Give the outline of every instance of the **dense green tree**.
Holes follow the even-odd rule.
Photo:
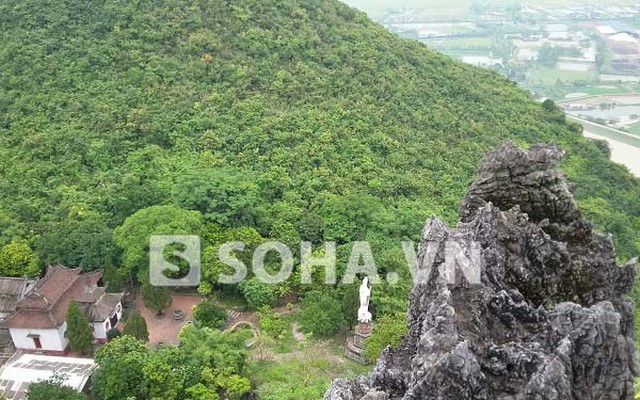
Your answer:
[[[80,266],[85,272],[117,264],[119,251],[113,242],[113,232],[98,216],[91,216],[84,219],[75,219],[47,224],[45,230],[35,243],[35,247],[41,259],[48,265],[60,264],[73,267]]]
[[[249,353],[245,345],[245,341],[248,337],[244,331],[230,332],[223,332],[218,330],[206,328],[198,328],[192,325],[188,325],[183,328],[180,334],[180,348],[189,362],[201,366],[200,385],[194,390],[201,396],[209,390],[213,390],[219,394],[221,398],[238,399],[250,390],[250,383],[246,376],[247,357]],[[194,397],[194,400],[200,399],[203,397]]]
[[[83,313],[76,302],[72,300],[69,304],[66,315],[66,319],[67,329],[66,334],[68,341],[69,348],[73,351],[83,354],[87,354],[90,352],[93,339],[93,330],[87,317]]]
[[[71,387],[64,385],[65,376],[56,375],[51,378],[43,381],[33,383],[29,386],[27,394],[27,400],[86,400],[86,396],[82,393],[80,393]]]
[[[148,284],[144,284],[142,287],[142,293],[143,301],[146,307],[153,311],[159,316],[163,314],[165,310],[171,306],[172,302],[172,296],[170,290],[166,287],[155,286]]]
[[[205,299],[194,307],[193,314],[194,321],[196,325],[213,329],[221,329],[225,324],[228,317],[225,308],[216,304],[213,300]]]
[[[248,378],[235,373],[232,368],[211,368],[205,367],[202,372],[201,379],[210,386],[217,387],[219,392],[223,393],[224,397],[230,400],[239,400],[243,396],[249,392],[251,388],[251,384]]]
[[[300,313],[300,322],[304,329],[307,331],[320,336],[328,336],[334,334],[345,326],[345,321],[341,301],[335,298],[335,294],[325,290],[326,291],[314,291],[308,292],[302,302],[302,309]]]
[[[132,336],[124,335],[109,342],[98,351],[95,359],[99,367],[92,378],[92,391],[101,400],[118,400],[134,398],[140,400],[187,400],[238,399],[250,390],[251,384],[245,375],[247,351],[244,344],[247,336],[240,332],[230,333],[187,325],[180,332],[180,347],[164,346],[152,349]]]
[[[238,171],[227,168],[207,170],[200,169],[192,172],[185,172],[178,176],[173,193],[174,202],[182,208],[200,211],[207,220],[218,225],[227,227],[256,226],[262,226],[265,212],[265,205],[261,197],[260,191],[255,179],[243,171]]]
[[[223,228],[217,225],[211,224],[207,224],[204,230],[203,237],[204,248],[201,261],[201,269],[202,279],[198,289],[205,296],[213,293],[214,288],[219,289],[223,292],[228,293],[238,293],[236,286],[219,284],[219,278],[221,274],[232,276],[235,272],[234,268],[222,262],[219,254],[221,245],[228,243],[239,242],[244,245],[244,250],[232,250],[228,255],[233,257],[245,264],[248,273],[251,265],[252,257],[255,248],[266,240],[255,229],[250,227],[228,228]]]
[[[149,355],[149,350],[144,343],[133,337],[124,335],[113,340],[98,350],[94,360],[100,366],[92,376],[92,392],[102,400],[119,400],[131,398],[145,399],[145,390],[143,369]]]
[[[334,196],[328,199],[324,207],[324,237],[328,240],[334,240],[340,243],[349,243],[353,241],[367,239],[367,233],[373,231],[378,230],[390,220],[389,215],[385,210],[381,200],[365,193],[354,193],[346,196]]]
[[[202,222],[200,213],[196,211],[189,211],[173,206],[153,206],[139,211],[127,218],[122,225],[115,229],[114,236],[115,243],[123,250],[123,263],[122,274],[130,273],[137,274],[138,279],[142,282],[148,282],[149,250],[150,236],[155,235],[200,235],[202,227]]]
[[[149,338],[149,334],[146,321],[136,310],[132,310],[128,318],[122,333],[125,335],[129,335],[134,337],[144,342],[147,342]]]
[[[7,211],[0,208],[0,246],[2,246],[13,240],[18,240],[23,237],[25,237],[24,224],[19,221],[11,215]]]
[[[173,400],[178,399],[184,388],[184,377],[179,368],[186,362],[184,353],[174,347],[163,347],[149,352],[148,356],[142,370],[145,383],[145,399],[160,399]]]
[[[246,360],[249,352],[245,346],[246,333],[242,331],[230,332],[224,332],[219,330],[206,328],[198,328],[191,325],[186,325],[182,330],[180,334],[180,348],[191,357],[191,361],[200,365],[207,365],[223,369],[229,368],[237,373],[244,374],[246,367]]]
[[[255,310],[259,309],[264,306],[274,307],[276,300],[276,286],[273,284],[263,282],[256,277],[252,277],[241,282],[239,286],[242,293],[249,307]]]
[[[24,276],[31,277],[36,277],[41,273],[40,260],[25,240],[13,241],[5,245],[0,248],[0,275],[5,276],[20,277]]]

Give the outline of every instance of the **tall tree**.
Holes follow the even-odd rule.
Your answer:
[[[144,318],[135,310],[133,310],[130,315],[123,330],[123,335],[131,335],[144,342],[147,342],[149,338],[149,334],[147,324]]]
[[[93,340],[92,328],[87,317],[82,312],[76,302],[72,301],[68,307],[66,316],[67,330],[67,338],[69,342],[69,347],[72,351],[76,351],[86,355],[91,349],[92,340]]]
[[[172,300],[171,293],[167,287],[161,287],[155,286],[148,284],[144,284],[142,288],[142,295],[145,306],[155,312],[158,316],[162,315],[165,310],[171,306]]]
[[[34,247],[45,264],[59,264],[82,267],[85,272],[117,264],[117,260],[120,252],[113,242],[113,230],[107,227],[105,222],[98,215],[91,215],[81,219],[74,219],[70,218],[60,222],[53,222],[45,225],[44,231],[36,241]]]
[[[200,211],[206,220],[225,227],[259,226],[265,215],[265,203],[261,196],[260,187],[255,183],[256,179],[249,171],[241,171],[227,168],[205,169],[199,168],[194,171],[188,171],[178,176],[173,192],[173,196],[175,203],[186,209],[196,210]]]
[[[127,277],[129,273],[136,275],[141,282],[148,282],[149,248],[150,236],[155,235],[200,235],[202,227],[202,221],[201,214],[197,211],[185,210],[175,206],[153,206],[138,211],[126,219],[122,225],[115,229],[114,234],[115,243],[123,250],[123,266],[121,274]]]
[[[131,398],[146,399],[145,390],[145,381],[143,369],[149,356],[149,348],[139,340],[131,336],[126,335],[114,339],[98,350],[95,359],[99,367],[92,377],[92,391],[100,400],[121,400]]]
[[[359,293],[359,286],[355,283],[344,288],[343,296],[342,301],[342,306],[343,316],[346,323],[349,328],[356,326],[358,314],[358,309],[360,304]]]
[[[22,277],[20,276],[37,277],[40,273],[40,260],[25,240],[13,241],[7,244],[0,249],[0,274],[4,276]]]

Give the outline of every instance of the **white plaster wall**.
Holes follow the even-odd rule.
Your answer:
[[[94,338],[99,339],[105,339],[106,337],[106,321],[102,321],[104,322],[94,322],[92,323],[93,327],[93,334]]]
[[[55,351],[63,351],[66,349],[68,342],[64,335],[66,331],[66,321],[62,326],[57,329],[10,329],[11,337],[17,349],[36,350],[34,340],[27,335],[39,335],[42,346],[42,350]]]
[[[97,339],[107,339],[107,333],[109,329],[114,328],[109,323],[110,318],[108,318],[104,321],[100,322],[93,322],[94,336]],[[115,314],[119,315],[118,316],[118,321],[120,321],[122,317],[122,306],[120,302],[116,307],[110,315],[111,317]]]

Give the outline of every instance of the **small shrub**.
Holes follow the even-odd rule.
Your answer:
[[[372,334],[365,342],[365,352],[366,356],[371,362],[375,362],[382,352],[388,346],[394,348],[401,344],[402,338],[407,332],[406,314],[401,313],[393,315],[384,315],[375,322],[374,328]]]
[[[108,342],[116,338],[121,336],[122,334],[120,330],[116,328],[112,328],[108,330],[106,334]]]
[[[291,329],[289,322],[281,315],[275,312],[270,308],[265,306],[260,309],[258,313],[260,320],[260,330],[272,338],[284,338]]]

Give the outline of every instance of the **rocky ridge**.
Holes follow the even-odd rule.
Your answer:
[[[507,141],[482,159],[477,176],[461,203],[459,224],[453,229],[435,217],[425,223],[418,255],[419,273],[411,293],[408,315],[408,333],[399,348],[384,351],[371,375],[358,381],[336,380],[325,395],[325,400],[462,399],[512,400],[525,399],[633,399],[633,378],[637,373],[633,324],[633,305],[627,295],[631,290],[636,276],[636,259],[621,267],[617,265],[610,237],[595,233],[590,223],[583,219],[563,176],[555,167],[564,153],[556,145],[536,145],[525,151]],[[460,256],[447,251],[446,242],[457,244],[463,259],[473,260],[471,242],[480,247],[480,282],[470,283],[464,274],[457,273],[454,282],[447,276],[445,258]]]

